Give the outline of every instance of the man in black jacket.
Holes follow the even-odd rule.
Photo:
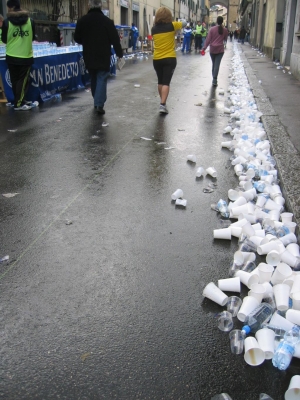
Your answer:
[[[87,14],[78,20],[75,31],[74,40],[83,46],[83,57],[87,68],[91,77],[91,89],[94,100],[94,106],[100,115],[105,114],[104,105],[107,98],[107,81],[110,69],[111,45],[113,46],[116,54],[119,58],[123,58],[123,53],[118,34],[113,22],[101,12],[101,0],[89,0],[89,10]]]

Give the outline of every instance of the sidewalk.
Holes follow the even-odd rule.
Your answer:
[[[267,132],[271,145],[272,153],[276,160],[279,174],[280,183],[286,202],[286,206],[294,215],[295,222],[299,225],[300,219],[300,146],[299,124],[300,82],[296,79],[285,69],[277,69],[277,66],[268,58],[262,56],[248,44],[243,45],[238,45],[241,50],[241,58],[244,63],[245,71],[257,102],[258,109],[263,113],[262,121]]]

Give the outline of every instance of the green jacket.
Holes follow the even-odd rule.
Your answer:
[[[193,33],[195,36],[198,35],[196,36],[200,35],[202,36],[201,30],[202,28],[201,24],[200,26],[196,25],[195,30],[194,29]]]
[[[207,29],[202,26],[201,29],[201,34],[203,38],[206,38],[207,34]]]

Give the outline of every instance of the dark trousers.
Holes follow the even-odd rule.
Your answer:
[[[200,51],[202,47],[202,36],[200,35],[195,35],[195,50],[199,49]]]
[[[10,78],[12,86],[12,90],[14,95],[14,107],[20,107],[24,102],[24,98],[29,87],[29,75],[31,67],[30,65],[22,65],[8,64],[9,74],[10,72]]]
[[[224,53],[214,54],[210,53],[210,55],[212,62],[212,71],[213,81],[216,82],[217,82],[218,74],[221,61],[222,57],[223,57]]]

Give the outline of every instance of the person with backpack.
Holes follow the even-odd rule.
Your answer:
[[[203,54],[205,54],[205,51],[209,45],[210,47],[210,55],[212,62],[212,69],[213,83],[212,81],[213,86],[217,86],[217,80],[221,61],[224,54],[224,41],[226,41],[228,36],[228,32],[226,28],[223,27],[223,17],[218,15],[217,20],[217,25],[210,29],[207,37],[206,42],[202,50]]]

